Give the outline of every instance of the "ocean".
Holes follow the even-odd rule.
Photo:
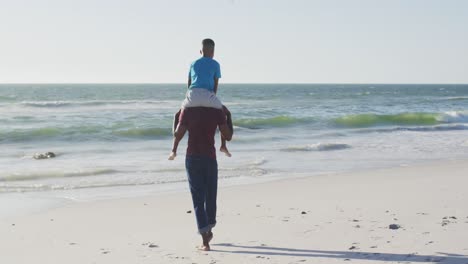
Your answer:
[[[332,84],[221,84],[218,96],[232,112],[235,129],[234,139],[227,145],[233,155],[230,159],[218,152],[220,184],[241,184],[274,179],[397,166],[441,160],[468,158],[468,85]],[[150,193],[187,187],[184,160],[187,136],[182,142],[175,162],[166,160],[172,145],[172,119],[184,97],[186,89],[185,84],[0,84],[0,194],[25,194],[46,195],[78,200],[109,195],[132,195],[144,192]],[[33,159],[34,153],[54,152],[58,157],[44,160]],[[219,136],[215,140],[219,148]]]

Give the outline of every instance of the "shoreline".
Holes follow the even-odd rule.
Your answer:
[[[464,232],[468,226],[468,199],[465,188],[468,181],[468,162],[466,159],[428,164],[321,175],[290,179],[281,179],[269,182],[222,187],[218,199],[218,226],[214,229],[215,237],[212,243],[213,252],[205,253],[198,252],[195,248],[200,242],[193,213],[189,192],[162,193],[145,196],[73,203],[32,214],[0,220],[0,231],[3,235],[0,245],[6,251],[0,258],[2,263],[31,263],[38,259],[48,263],[176,263],[299,263],[303,262],[324,263],[340,263],[344,260],[384,262],[400,261],[411,262],[468,263],[468,233]],[[400,224],[399,230],[389,230],[389,224]],[[28,248],[29,254],[23,254],[24,248]]]
[[[169,183],[143,185],[121,186],[114,186],[91,188],[47,191],[15,192],[3,193],[0,203],[0,220],[6,220],[20,216],[27,216],[31,214],[43,213],[51,209],[55,209],[69,205],[114,200],[139,198],[157,196],[173,195],[183,193],[189,193],[187,180]],[[246,186],[293,180],[305,179],[317,177],[344,175],[351,174],[355,175],[368,172],[403,168],[413,168],[442,165],[449,163],[461,163],[467,160],[466,156],[456,158],[432,160],[420,160],[412,161],[406,164],[389,164],[380,166],[364,168],[357,168],[352,170],[346,169],[341,171],[309,173],[301,172],[292,173],[287,176],[281,176],[287,173],[276,171],[260,177],[250,176],[244,176],[224,178],[219,178],[219,189],[235,188],[239,186]]]

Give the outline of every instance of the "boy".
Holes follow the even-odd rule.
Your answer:
[[[207,107],[221,109],[225,112],[230,130],[233,131],[231,116],[231,114],[227,108],[223,105],[216,95],[218,87],[218,81],[221,76],[220,67],[219,63],[213,59],[214,55],[215,44],[212,39],[204,39],[202,42],[202,49],[200,52],[202,57],[191,64],[188,79],[188,90],[187,95],[182,104],[182,108],[197,107]],[[180,140],[174,138],[172,151],[167,159],[174,160],[177,154],[177,150]],[[226,154],[226,156],[231,157],[231,155],[226,146],[226,141],[221,134],[221,144],[220,151]],[[179,110],[175,115],[173,127],[173,132],[175,131],[179,122],[179,116],[182,110]]]

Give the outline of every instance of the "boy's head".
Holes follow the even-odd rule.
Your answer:
[[[202,50],[200,51],[203,56],[206,57],[211,57],[211,59],[214,55],[215,44],[213,40],[208,38],[202,41]]]

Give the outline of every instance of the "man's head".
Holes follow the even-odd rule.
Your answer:
[[[213,40],[208,38],[202,41],[202,50],[200,51],[201,53],[204,57],[208,57],[212,58],[214,55],[215,44]]]

